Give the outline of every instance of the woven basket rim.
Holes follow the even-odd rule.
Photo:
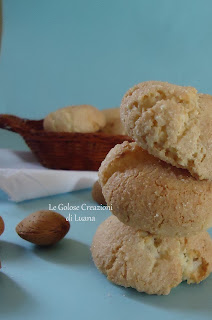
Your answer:
[[[114,140],[115,137],[118,140],[125,139],[129,141],[134,141],[129,136],[125,135],[114,135],[106,133],[100,131],[91,133],[91,132],[87,133],[75,132],[59,132],[45,131],[43,127],[40,129],[36,128],[36,124],[43,124],[44,119],[31,119],[23,118],[10,114],[0,114],[0,124],[0,128],[7,130],[13,131],[22,136],[23,137],[31,137],[35,138],[36,137],[57,138],[66,139],[68,140],[72,138],[84,138],[89,139],[87,138],[94,139],[98,138],[101,139]],[[10,125],[4,124],[8,121]],[[1,121],[2,119],[5,121]]]
[[[59,138],[57,137],[71,138],[76,137],[81,138],[79,137],[85,138],[83,137],[91,138],[95,138],[99,137],[104,138],[113,138],[114,140],[114,137],[122,139],[125,137],[127,138],[125,139],[130,139],[130,137],[126,135],[114,135],[101,132],[89,133],[67,132],[48,132],[44,130],[39,130],[31,129],[29,132],[23,131],[24,132],[19,134],[26,136],[28,134],[30,134],[32,136],[38,136],[55,137]]]

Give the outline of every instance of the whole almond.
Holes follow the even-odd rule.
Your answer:
[[[16,227],[16,231],[19,236],[25,240],[40,246],[46,246],[54,244],[61,240],[68,232],[70,228],[70,223],[66,219],[66,218],[59,214],[59,213],[47,210],[41,210],[31,214],[21,221]]]
[[[4,222],[1,216],[0,217],[0,236],[4,231]]]

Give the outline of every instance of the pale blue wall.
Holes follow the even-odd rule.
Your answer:
[[[212,93],[212,0],[117,0],[77,0],[73,1],[63,0],[4,0],[4,34],[2,46],[2,54],[0,58],[0,112],[11,113],[26,117],[39,118],[54,109],[70,104],[90,103],[100,108],[112,107],[120,104],[120,100],[127,89],[136,83],[146,80],[153,79],[164,80],[184,85],[190,85],[195,86],[203,92]]]

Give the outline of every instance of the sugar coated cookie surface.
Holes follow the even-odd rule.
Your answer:
[[[157,81],[147,81],[139,84],[130,89],[125,95],[121,104],[121,118],[127,134],[133,138],[141,147],[160,159],[177,167],[189,170],[192,175],[200,179],[212,179],[212,97],[208,95],[197,94],[196,88],[188,87],[184,87]]]
[[[141,292],[145,292],[151,294],[165,295],[169,294],[171,289],[175,287],[183,281],[190,283],[198,283],[207,277],[212,270],[212,242],[208,233],[204,232],[189,238],[158,238],[142,231],[136,231],[135,229],[125,225],[118,220],[115,216],[111,216],[100,225],[94,237],[91,249],[94,262],[98,269],[107,276],[108,279],[116,284],[126,287],[132,287]]]
[[[187,170],[179,169],[160,160],[149,154],[135,143],[124,142],[124,143],[117,145],[108,153],[99,170],[99,180],[102,187],[102,191],[108,205],[112,206],[112,211],[123,223],[141,230],[164,236],[188,236],[206,230],[212,226],[212,181],[208,180],[196,180]]]
[[[48,131],[59,132],[72,132],[89,133],[96,132],[103,128],[106,124],[106,120],[104,114],[96,108],[90,105],[79,105],[77,106],[69,106],[58,110],[47,115],[44,121],[44,130]]]

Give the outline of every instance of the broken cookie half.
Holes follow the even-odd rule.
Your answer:
[[[211,165],[212,157],[212,96],[203,94],[198,94],[196,88],[179,86],[165,82],[153,81],[148,81],[139,84],[130,89],[123,98],[120,109],[122,122],[128,135],[134,139],[136,143],[153,155],[164,161],[177,167],[186,169],[195,177],[199,179],[212,179],[212,169]]]

